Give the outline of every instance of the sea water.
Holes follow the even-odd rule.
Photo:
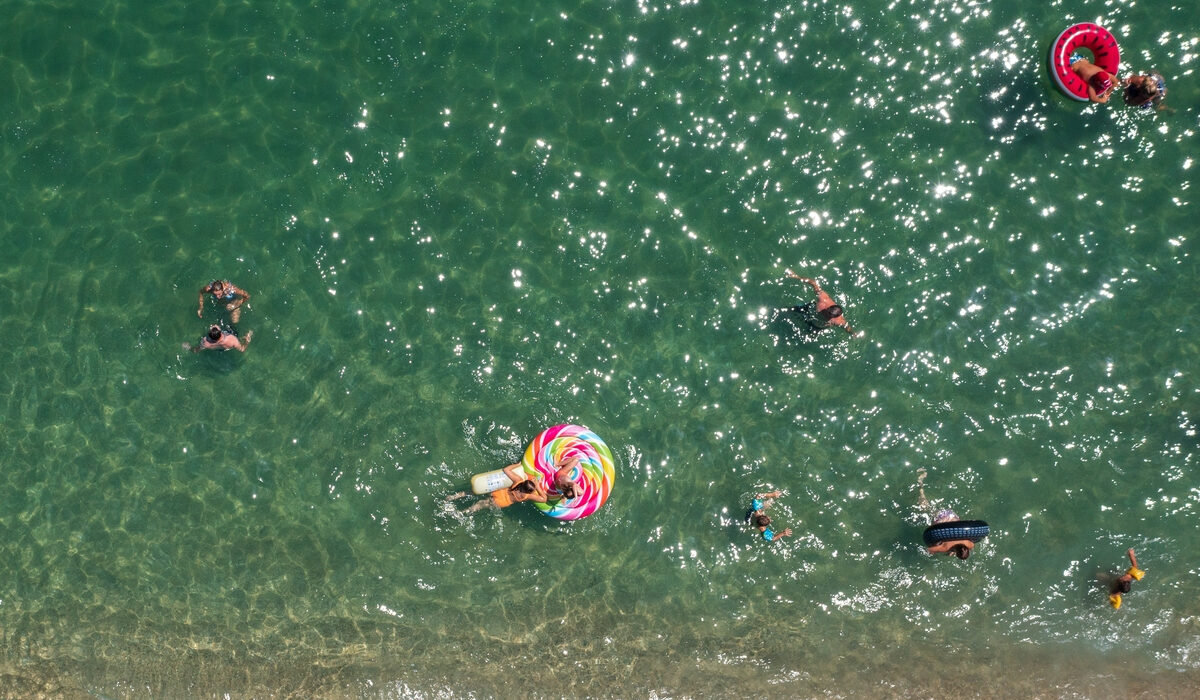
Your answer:
[[[1123,696],[1193,697],[1200,690],[1197,287],[1193,178],[1200,23],[1190,5],[1161,2],[996,3],[892,0],[759,2],[241,2],[4,0],[0,48],[0,388],[0,693],[7,697],[408,696]],[[612,447],[618,475],[610,501],[594,517],[564,524],[521,506],[464,517],[444,501],[477,474],[517,461],[538,431],[560,422],[588,425]],[[1162,70],[1174,113],[1075,103],[1057,92],[1045,69],[1050,41],[1074,21],[1100,21],[1120,38],[1124,70]],[[992,528],[967,562],[924,553],[917,476],[923,468],[928,498]],[[208,301],[197,319],[197,289],[222,277],[251,293],[237,330],[252,341],[246,352],[192,354],[182,347],[227,313]],[[808,333],[786,309],[814,298],[787,270],[821,280],[859,333]],[[783,489],[768,513],[794,536],[767,544],[742,520],[752,495]],[[1101,579],[1124,568],[1129,546],[1147,574],[1114,612]]]

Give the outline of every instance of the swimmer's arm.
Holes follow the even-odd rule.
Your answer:
[[[762,506],[759,510],[759,512],[766,510],[770,506],[774,499],[782,495],[782,491],[777,490],[767,493],[757,494],[756,499],[763,501]]]
[[[211,286],[206,286],[199,291],[198,296],[198,308],[197,313],[198,317],[202,317],[203,312],[204,300],[204,295],[209,292]]]
[[[844,316],[839,316],[829,321],[830,325],[835,325],[844,329],[849,334],[853,335],[855,332],[845,320]]]
[[[1102,103],[1106,103],[1110,97],[1115,91],[1120,82],[1120,80],[1117,75],[1105,72],[1105,74],[1108,78],[1109,82],[1109,87],[1101,96],[1103,99],[1096,100]]]
[[[519,483],[525,480],[525,476],[520,472],[521,468],[521,464],[515,464],[504,467],[502,471],[508,476],[514,485]]]
[[[231,305],[236,308],[241,306],[241,305],[249,300],[250,296],[247,292],[235,286],[231,285],[233,294],[238,298]]]
[[[1137,562],[1135,554],[1133,548],[1128,548],[1127,554],[1133,568],[1139,568]]]
[[[779,533],[775,533],[772,542],[777,541],[785,537],[792,535],[792,529],[788,528]]]
[[[794,278],[809,285],[819,294],[823,293],[818,284],[814,279],[801,276],[794,273],[789,269],[785,270],[785,272],[789,277]]]
[[[545,504],[548,500],[548,493],[540,487],[535,486],[535,490],[531,493],[526,494],[518,490],[511,491],[514,501],[521,502],[531,501]]]

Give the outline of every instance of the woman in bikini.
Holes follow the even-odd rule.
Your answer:
[[[574,470],[581,460],[578,456],[568,458],[564,456],[555,464],[556,470],[553,482],[553,488],[567,500],[575,499],[582,492],[577,482],[571,478]]]
[[[465,510],[461,511],[462,514],[470,514],[486,508],[504,508],[517,502],[530,501],[542,503],[547,502],[548,498],[546,490],[525,477],[521,464],[514,464],[506,467],[502,470],[514,484],[510,487],[491,492],[488,497],[484,498]],[[446,501],[451,501],[466,496],[468,492],[459,492],[449,497]]]
[[[236,324],[240,318],[240,308],[251,297],[248,293],[226,280],[214,280],[199,291],[197,317],[203,317],[204,300],[205,294],[212,294],[218,304],[225,303],[225,309],[231,312],[231,321]]]

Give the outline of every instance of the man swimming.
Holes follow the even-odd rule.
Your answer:
[[[192,346],[185,343],[183,347],[197,353],[203,350],[218,350],[223,351],[235,349],[244,353],[252,337],[253,331],[249,332],[243,342],[235,333],[224,331],[219,325],[212,325],[197,345]]]
[[[835,302],[819,285],[814,279],[800,276],[788,270],[784,270],[788,276],[799,280],[811,286],[817,295],[815,312],[811,312],[812,303],[794,307],[790,309],[804,315],[809,326],[816,330],[821,330],[833,326],[839,326],[848,333],[853,334],[853,330],[845,320],[842,307]]]

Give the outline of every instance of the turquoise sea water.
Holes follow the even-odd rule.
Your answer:
[[[1198,389],[1195,168],[1200,24],[1191,5],[1160,2],[779,2],[723,3],[71,2],[0,0],[0,222],[0,695],[5,697],[896,696],[1194,697],[1200,690],[1200,491],[1196,476]],[[618,476],[610,502],[590,519],[562,524],[521,506],[459,518],[442,501],[475,474],[513,462],[542,428],[570,421],[591,427],[613,448]],[[1044,67],[1050,41],[1069,22],[1096,19],[1119,35],[1127,68],[1165,73],[1173,114],[1075,104],[1056,92]],[[248,352],[194,355],[180,348],[203,333],[195,290],[223,276],[252,293],[239,330],[255,332]],[[991,524],[992,534],[965,563],[924,554],[915,482],[920,467],[933,501]],[[819,277],[863,335],[804,337],[774,311],[812,298],[784,269]],[[772,514],[796,536],[767,546],[741,522],[750,495],[784,488]],[[1124,568],[1128,546],[1148,574],[1115,612],[1095,578]]]

